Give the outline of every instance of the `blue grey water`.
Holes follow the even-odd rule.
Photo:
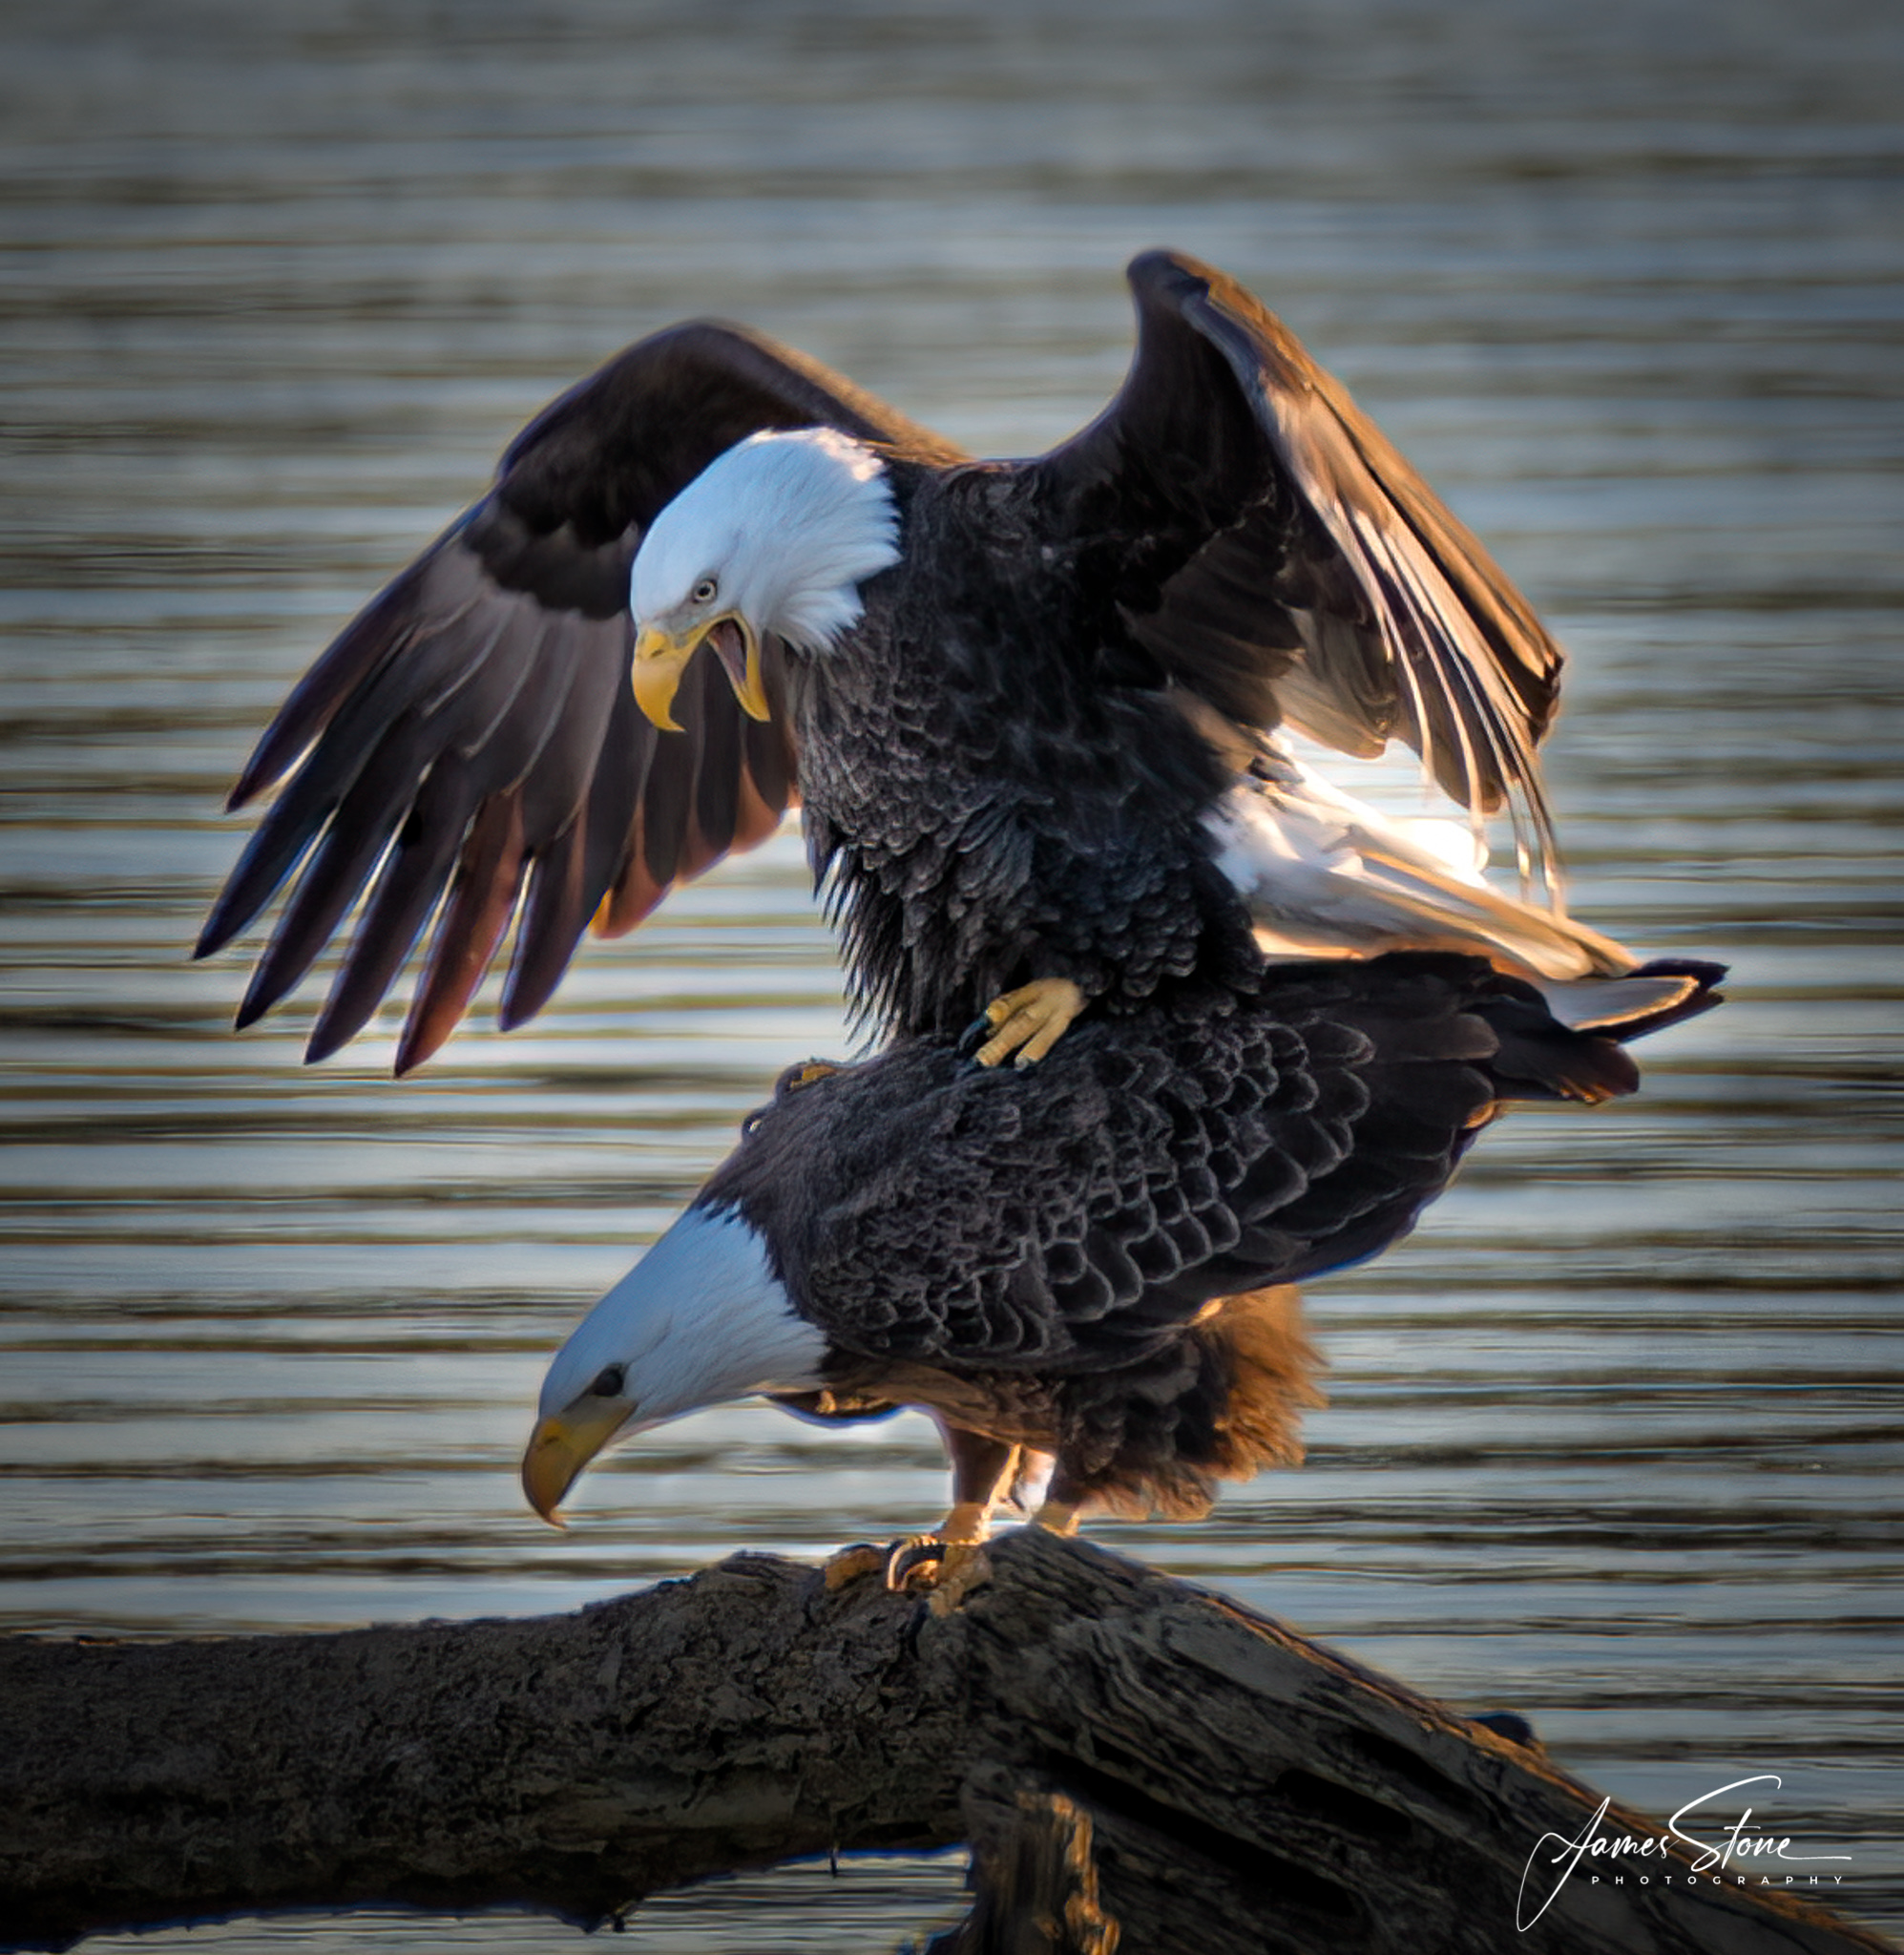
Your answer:
[[[922,1421],[821,1433],[758,1406],[717,1411],[639,1441],[585,1482],[567,1536],[533,1521],[513,1477],[543,1354],[695,1186],[781,1063],[844,1045],[835,967],[792,834],[711,876],[629,942],[588,948],[552,1010],[521,1035],[471,1028],[417,1082],[386,1079],[390,1025],[320,1070],[299,1069],[302,1011],[233,1038],[241,959],[192,967],[184,952],[244,827],[218,810],[251,737],[328,633],[477,491],[507,436],[549,395],[636,335],[695,311],[752,320],[984,452],[1038,449],[1092,414],[1127,357],[1126,256],[1165,242],[1223,263],[1281,310],[1497,551],[1573,653],[1552,773],[1580,913],[1647,949],[1729,959],[1732,1003],[1651,1045],[1645,1096],[1592,1114],[1517,1114],[1408,1244],[1310,1296],[1334,1371],[1307,1467],[1232,1492],[1202,1525],[1104,1527],[1102,1539],[1275,1613],[1460,1706],[1520,1709],[1569,1768],[1656,1812],[1750,1773],[1783,1778],[1758,1805],[1809,1852],[1850,1854],[1839,1900],[1867,1920],[1904,1926],[1904,1634],[1900,1634],[1900,828],[1904,13],[1877,4],[1461,5],[1370,0],[811,5],[104,0],[0,16],[0,894],[5,1269],[0,1280],[0,1622],[14,1629],[159,1634],[560,1609],[751,1546],[805,1554],[916,1525],[943,1490]],[[721,1884],[636,1914],[638,1948],[884,1950],[957,1910],[957,1860],[863,1862]],[[572,1946],[554,1923],[358,1917],[242,1924],[137,1944],[344,1952]]]

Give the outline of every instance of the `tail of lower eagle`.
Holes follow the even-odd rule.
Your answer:
[[[1271,958],[1362,957],[1400,949],[1451,951],[1484,956],[1498,969],[1536,984],[1559,1022],[1579,1030],[1649,1029],[1700,996],[1700,976],[1668,960],[1645,964],[1617,941],[1552,909],[1504,894],[1484,882],[1470,831],[1447,821],[1395,821],[1340,790],[1276,746],[1237,781],[1208,819],[1224,871],[1246,902],[1260,945]]]

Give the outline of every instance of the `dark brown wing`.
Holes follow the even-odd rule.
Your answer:
[[[637,711],[630,688],[629,568],[646,524],[725,449],[758,430],[827,424],[926,462],[955,461],[960,452],[817,364],[738,327],[695,323],[634,346],[544,410],[508,449],[491,493],[406,570],[345,629],[295,689],[254,753],[230,799],[235,808],[289,772],[209,916],[197,955],[220,950],[298,875],[238,1017],[248,1024],[288,994],[362,899],[359,920],[309,1043],[307,1059],[326,1057],[364,1026],[435,916],[434,932],[396,1061],[399,1073],[422,1062],[450,1036],[514,922],[513,957],[500,1010],[507,1029],[546,1004],[590,919],[610,934],[632,928],[679,882],[773,831],[794,789],[780,650],[764,648],[771,722],[746,719],[713,659],[692,662],[676,709],[684,732],[659,735]]]
[[[1243,725],[1288,724],[1343,751],[1372,756],[1392,737],[1412,746],[1446,793],[1478,813],[1510,807],[1524,868],[1554,881],[1551,830],[1534,751],[1557,706],[1561,653],[1503,571],[1287,327],[1233,281],[1185,257],[1156,251],[1131,263],[1140,336],[1130,375],[1105,412],[1073,440],[1027,467],[1057,524],[1116,538],[1125,572],[1126,619],[1134,634],[1173,676]]]

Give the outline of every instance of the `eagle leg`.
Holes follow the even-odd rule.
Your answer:
[[[1040,978],[999,997],[988,1005],[979,1023],[993,1035],[974,1055],[979,1064],[994,1067],[1015,1053],[1015,1065],[1026,1067],[1043,1059],[1084,1008],[1087,1001],[1081,989],[1068,978]]]
[[[1072,1537],[1078,1532],[1082,1509],[1089,1496],[1087,1491],[1068,1473],[1060,1461],[1052,1474],[1043,1501],[1032,1517],[1031,1524],[1061,1537]]]

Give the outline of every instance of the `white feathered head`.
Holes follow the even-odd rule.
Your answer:
[[[721,455],[659,514],[643,538],[632,566],[630,597],[636,630],[634,683],[638,701],[655,725],[674,729],[670,706],[684,663],[703,642],[712,642],[745,710],[764,720],[768,712],[760,674],[760,641],[769,632],[799,651],[824,652],[862,615],[861,584],[899,560],[897,508],[880,458],[868,446],[830,428],[757,433]]]

